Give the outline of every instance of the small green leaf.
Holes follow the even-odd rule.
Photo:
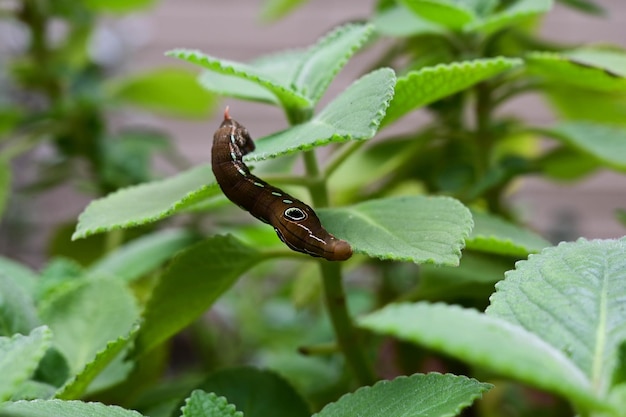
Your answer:
[[[389,305],[361,319],[360,323],[363,327],[378,333],[391,335],[438,351],[470,363],[475,366],[491,370],[500,374],[548,391],[557,393],[590,406],[597,406],[602,403],[593,396],[589,381],[579,368],[563,353],[527,330],[502,319],[483,314],[475,310],[442,304],[433,304],[422,302],[413,304],[397,304]]]
[[[231,236],[214,236],[178,254],[172,261],[169,267],[160,278],[144,311],[144,322],[137,338],[136,352],[145,353],[164,341],[196,319],[237,280],[239,276],[262,259],[260,253],[244,245]]]
[[[595,158],[591,157],[587,154],[571,148],[563,146],[555,149],[539,159],[539,166],[541,171],[546,177],[562,181],[576,181],[594,172],[603,165]]]
[[[469,24],[463,29],[466,31],[475,31],[484,34],[491,34],[506,27],[517,25],[529,19],[545,14],[550,11],[553,5],[553,0],[518,0],[505,9],[486,18]]]
[[[459,62],[448,64],[441,64],[434,67],[428,67],[415,71],[410,72],[404,76],[399,78],[396,84],[394,98],[381,125],[386,126],[411,111],[447,96],[465,89],[475,84],[512,68],[519,66],[522,62],[520,59],[500,58],[479,59],[471,61]]]
[[[589,0],[556,0],[561,3],[578,10],[584,12],[594,15],[598,15],[600,16],[605,15],[606,12],[604,8],[593,1]]]
[[[488,213],[472,211],[472,215],[474,220],[474,228],[470,236],[466,241],[467,248],[480,251],[499,254],[524,257],[531,253],[535,253],[540,251],[544,248],[551,246],[551,243],[527,229],[515,225]]]
[[[549,80],[554,84],[560,84],[579,87],[591,90],[616,94],[617,93],[626,93],[626,78],[611,72],[606,68],[588,64],[584,62],[578,62],[564,54],[549,52],[534,52],[526,55],[525,59],[529,74],[543,76]]]
[[[256,150],[245,158],[251,160],[260,160],[279,155],[293,152],[297,150],[308,150],[315,146],[319,146],[334,141],[363,140],[371,138],[376,134],[378,126],[393,95],[395,76],[391,69],[383,68],[367,74],[355,82],[329,104],[315,117],[310,121],[266,137],[256,141]]]
[[[0,337],[0,384],[0,404],[8,399],[17,391],[18,386],[29,378],[33,373],[51,344],[52,333],[47,327],[43,326],[32,330],[28,336],[17,334],[12,337]],[[0,405],[0,415],[2,415],[2,409]]]
[[[112,98],[123,103],[145,108],[152,111],[160,111],[177,116],[184,116],[200,118],[206,117],[215,100],[213,96],[199,86],[196,75],[186,70],[175,68],[161,68],[145,73],[114,79],[104,86]]]
[[[470,405],[493,385],[482,383],[466,377],[447,374],[430,373],[430,374],[415,374],[408,377],[402,376],[390,381],[380,381],[370,387],[362,387],[355,392],[345,395],[335,402],[327,405],[312,417],[344,417],[348,416],[369,417],[397,417],[420,416],[429,417],[458,415],[462,409]]]
[[[588,48],[582,48],[564,52],[564,55],[577,64],[589,66],[602,69],[609,73],[622,78],[626,77],[626,51],[614,49]]]
[[[100,12],[127,13],[132,11],[147,8],[157,1],[155,0],[83,0],[84,3],[90,8],[95,11]]]
[[[41,316],[44,323],[48,324],[54,333],[54,345],[67,359],[71,374],[79,374],[87,364],[93,361],[97,353],[107,346],[109,342],[115,340],[129,332],[139,315],[135,299],[128,289],[119,281],[99,279],[84,281],[56,293],[46,304],[41,307]]]
[[[372,22],[375,26],[377,32],[385,35],[397,37],[406,37],[427,34],[439,34],[445,32],[445,28],[435,23],[425,19],[411,12],[401,4],[377,12],[373,17]]]
[[[309,0],[264,0],[261,11],[261,18],[265,21],[269,22],[278,20],[284,17],[300,6],[306,3]]]
[[[182,417],[244,417],[244,415],[241,411],[237,411],[235,406],[229,403],[225,397],[219,397],[212,392],[211,393],[207,393],[201,390],[194,390],[186,401],[185,405],[182,409]]]
[[[73,240],[99,233],[116,229],[138,226],[159,220],[192,204],[219,193],[210,165],[202,165],[167,179],[125,188],[100,199],[91,202],[79,217],[77,228],[72,237]]]
[[[311,101],[305,96],[295,91],[289,84],[285,84],[288,80],[277,79],[274,75],[258,69],[251,65],[225,60],[206,55],[199,51],[183,49],[176,49],[166,53],[166,55],[178,58],[194,64],[199,65],[214,72],[225,75],[233,76],[250,81],[266,89],[275,95],[279,102],[287,109],[310,108],[312,105]]]
[[[273,104],[281,104],[272,92],[257,84],[246,79],[222,74],[217,72],[205,71],[199,76],[198,80],[199,84],[209,91],[222,96],[226,96],[248,101]]]
[[[27,334],[34,328],[40,324],[32,295],[27,293],[16,281],[20,278],[8,276],[5,272],[0,271],[0,336],[4,335],[9,336],[16,333]]]
[[[407,196],[367,201],[353,206],[323,210],[319,212],[322,222],[329,231],[338,237],[349,242],[357,253],[362,253],[381,259],[403,260],[418,263],[432,263],[446,265],[458,265],[465,239],[469,234],[473,224],[469,210],[456,200],[446,197]]]
[[[170,229],[151,234],[132,241],[124,245],[91,266],[86,273],[90,275],[107,275],[123,281],[131,281],[140,277],[156,268],[168,259],[176,252],[188,246],[196,240],[196,235],[186,230],[176,229]]]
[[[476,16],[473,10],[467,6],[465,1],[453,0],[400,0],[401,3],[414,13],[420,17],[453,30],[459,30],[464,26],[476,20]]]
[[[584,122],[562,122],[553,127],[543,130],[553,137],[572,147],[589,155],[611,168],[622,171],[626,171],[626,128],[621,127]]]
[[[333,79],[354,53],[362,47],[373,31],[373,25],[349,24],[337,28],[322,38],[308,51],[297,70],[291,84],[301,93],[310,99],[313,104],[317,103]]]
[[[141,413],[131,410],[126,410],[117,406],[111,406],[93,402],[70,401],[54,400],[41,400],[10,402],[0,404],[0,415],[11,417],[85,417],[142,417]]]
[[[231,368],[218,371],[211,375],[195,388],[203,391],[211,392],[224,397],[247,417],[265,417],[270,415],[274,417],[310,417],[310,412],[306,403],[287,381],[274,372],[247,367]]]
[[[496,292],[491,298],[491,304],[485,312],[490,316],[500,318],[531,331],[560,351],[565,353],[576,366],[581,369],[590,381],[590,385],[598,395],[604,395],[609,391],[612,377],[617,365],[618,348],[626,338],[626,314],[623,308],[626,295],[626,240],[601,240],[589,241],[581,239],[576,242],[562,243],[555,247],[545,249],[541,254],[530,256],[528,261],[520,262],[516,265],[516,270],[508,272],[505,280],[496,285]]]

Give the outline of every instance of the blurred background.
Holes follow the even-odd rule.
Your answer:
[[[68,123],[86,123],[86,135],[99,129],[106,120],[108,135],[145,135],[133,143],[140,148],[148,141],[154,146],[158,138],[168,137],[173,144],[133,154],[146,166],[154,160],[157,177],[177,172],[191,165],[209,163],[212,134],[219,123],[223,107],[230,104],[232,116],[241,121],[258,138],[287,126],[284,116],[277,108],[230,99],[217,101],[209,97],[194,97],[204,101],[204,111],[191,114],[174,114],[170,111],[148,111],[140,106],[116,106],[101,114],[96,105],[86,120],[84,103],[98,103],[100,81],[108,82],[108,91],[121,89],[114,79],[165,67],[185,68],[192,75],[199,73],[198,69],[163,55],[165,51],[178,47],[199,49],[213,56],[242,61],[285,49],[306,47],[339,23],[369,18],[375,1],[353,0],[311,0],[291,14],[276,22],[263,22],[262,3],[257,1],[163,0],[131,13],[111,11],[103,7],[101,12],[74,16],[74,22],[84,22],[69,28],[62,20],[49,19],[41,36],[49,42],[66,42],[69,36],[79,45],[62,57],[77,70],[69,82],[76,82],[81,111]],[[70,172],[60,172],[63,160],[51,167],[52,143],[34,141],[12,161],[11,191],[0,228],[0,253],[38,267],[46,258],[58,224],[67,222],[67,230],[57,238],[65,239],[79,214],[92,199],[115,189],[155,177],[137,171],[132,183],[118,183],[114,174],[138,166],[127,161],[120,162],[108,177],[110,182],[77,186],[92,169],[100,169],[102,161],[88,157],[94,150],[85,149],[86,161]],[[553,241],[571,240],[581,236],[589,238],[622,237],[624,230],[615,219],[615,209],[626,208],[626,180],[616,173],[600,172],[570,186],[526,177],[509,197],[530,226]],[[38,14],[35,6],[32,14],[16,20],[7,17],[21,2],[0,0],[0,61],[0,108],[5,110],[0,119],[0,138],[6,135],[1,126],[10,119],[12,102],[28,103],[30,108],[38,109],[41,94],[54,97],[54,86],[44,84],[37,72],[48,70],[45,54],[32,50],[31,62],[22,60],[30,38],[37,35]],[[558,4],[542,23],[542,34],[553,41],[570,44],[610,43],[626,48],[626,2],[618,0],[598,1],[608,12],[602,17],[577,12]],[[375,47],[354,58],[335,80],[322,102],[322,106],[369,68],[377,52]],[[549,124],[555,117],[538,96],[525,95],[505,110],[538,125]],[[56,146],[74,143],[65,157],[74,156],[80,139],[64,139],[58,133],[59,125],[50,124],[43,115],[35,124],[36,133],[55,135]],[[27,95],[15,87],[17,73],[22,84],[41,89],[39,94]],[[55,109],[65,113],[75,104],[61,99]],[[403,121],[412,126],[421,121],[418,117]],[[87,56],[79,56],[80,45],[86,46]],[[107,155],[119,155],[118,149],[109,149]],[[68,6],[64,12],[82,14]],[[62,10],[66,1],[58,1]],[[26,136],[33,132],[19,132]]]

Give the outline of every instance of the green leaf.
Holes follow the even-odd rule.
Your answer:
[[[284,17],[289,14],[294,10],[307,2],[309,0],[264,0],[261,11],[261,17],[264,21],[269,22],[278,20]]]
[[[11,167],[9,162],[3,158],[0,158],[0,220],[2,217],[11,192]]]
[[[394,99],[387,110],[382,126],[386,126],[409,112],[452,94],[456,93],[493,76],[520,65],[522,61],[518,59],[500,58],[479,59],[471,61],[459,62],[448,64],[441,64],[434,67],[428,67],[415,71],[410,72],[404,76],[399,78],[396,84]]]
[[[604,15],[606,12],[604,8],[594,2],[590,0],[556,0],[561,3],[578,10],[584,12],[594,15]]]
[[[400,0],[400,3],[420,17],[453,30],[459,30],[464,26],[476,20],[476,16],[473,10],[467,6],[465,1],[453,0]]]
[[[375,27],[376,31],[384,35],[399,37],[406,37],[427,34],[437,34],[444,33],[445,28],[435,23],[425,19],[411,12],[401,4],[379,11],[373,16],[372,21]]]
[[[551,243],[527,229],[521,227],[490,214],[483,212],[472,211],[472,215],[474,220],[474,228],[470,236],[466,241],[467,248],[480,251],[499,254],[524,257],[531,253],[535,253],[540,251],[544,248],[551,246]]]
[[[217,73],[230,76],[234,76],[251,82],[267,90],[273,94],[285,109],[311,108],[313,104],[306,96],[294,90],[290,85],[286,84],[286,80],[282,80],[269,73],[258,69],[251,65],[221,59],[206,55],[199,51],[183,49],[175,49],[165,54],[203,67]],[[203,86],[207,87],[206,82]]]
[[[21,287],[25,292],[25,293],[30,295],[34,294],[36,285],[39,278],[35,272],[23,265],[8,258],[0,256],[0,273],[2,273],[6,276],[13,279],[14,283]]]
[[[247,417],[265,417],[270,415],[274,417],[307,417],[311,415],[306,403],[286,380],[274,372],[247,367],[240,367],[221,370],[211,375],[196,388],[206,392],[211,392],[224,397]]]
[[[463,29],[466,31],[475,31],[484,34],[490,34],[507,27],[514,26],[541,15],[545,14],[550,11],[553,5],[553,0],[519,0],[514,2],[507,8],[484,19],[469,24]]]
[[[77,417],[142,417],[141,413],[131,410],[126,410],[117,406],[110,406],[99,403],[92,402],[70,401],[55,400],[41,400],[10,402],[0,404],[0,415],[8,417],[52,417],[50,416]]]
[[[144,322],[137,338],[136,352],[145,353],[164,341],[199,317],[217,299],[234,284],[240,275],[262,259],[260,253],[242,244],[231,236],[214,236],[178,254],[172,261],[169,267],[160,278],[144,311]]]
[[[133,11],[146,8],[152,6],[157,0],[82,0],[88,7],[97,12],[127,13]]]
[[[138,310],[134,297],[130,292],[120,281],[97,279],[84,281],[56,293],[46,304],[41,307],[41,316],[43,321],[50,326],[54,334],[54,345],[67,359],[71,374],[79,374],[87,364],[93,361],[97,353],[107,346],[109,342],[117,339],[121,336],[128,334],[138,317]]]
[[[96,353],[93,360],[85,365],[81,371],[76,374],[64,384],[61,388],[57,390],[55,398],[67,400],[80,398],[84,394],[91,383],[128,345],[139,328],[135,327],[129,334],[122,336],[106,345],[103,349]]]
[[[34,328],[40,324],[32,295],[26,292],[23,288],[19,286],[15,277],[10,277],[4,272],[0,270],[0,336],[4,335],[8,336],[17,333],[27,334]]]
[[[79,218],[76,230],[72,237],[73,240],[99,233],[112,230],[142,225],[162,219],[199,201],[220,193],[209,165],[202,165],[167,179],[148,183],[122,189],[105,197],[91,202]]]
[[[349,24],[337,28],[319,40],[311,47],[299,66],[291,83],[298,91],[310,99],[312,103],[317,103],[333,79],[354,53],[362,47],[373,31],[373,25]]]
[[[579,88],[572,88],[572,86],[564,85],[555,86],[553,84],[545,93],[553,106],[555,107],[563,119],[578,120],[582,120],[604,124],[621,125],[626,125],[626,94],[615,94],[612,92],[602,92]]]
[[[615,49],[587,48],[582,48],[564,52],[563,54],[576,64],[589,66],[602,69],[608,73],[618,77],[626,78],[626,51]]]
[[[626,171],[626,128],[614,126],[591,123],[582,121],[578,122],[573,121],[571,122],[562,122],[551,128],[543,130],[554,138],[584,153],[593,157],[607,166],[620,171]]]
[[[186,70],[175,68],[159,68],[148,72],[114,79],[104,86],[111,98],[120,102],[144,108],[151,111],[159,111],[178,116],[196,117],[197,118],[206,117],[215,100],[211,94],[199,86],[196,75]]]
[[[608,71],[608,69],[596,66],[591,66],[583,62],[578,62],[564,54],[549,52],[534,52],[526,55],[525,59],[529,74],[538,75],[547,78],[552,83],[556,85],[560,84],[583,88],[595,91],[611,93],[615,94],[618,93],[622,94],[626,92],[626,78]]]
[[[560,147],[555,149],[539,159],[539,165],[542,173],[549,178],[562,181],[576,181],[596,171],[602,164],[596,159],[574,149],[567,147]]]
[[[91,266],[86,273],[90,275],[107,275],[123,281],[131,281],[141,277],[154,269],[170,258],[173,254],[193,243],[196,239],[196,235],[188,231],[179,229],[171,229],[150,234],[127,243]]]
[[[361,326],[377,333],[391,335],[438,351],[467,362],[477,367],[488,369],[499,374],[551,392],[557,393],[590,406],[597,406],[602,403],[593,396],[589,381],[579,368],[562,352],[553,347],[536,335],[503,319],[480,313],[476,310],[441,304],[433,304],[421,302],[413,304],[392,304],[361,319]]]
[[[260,160],[279,155],[293,152],[297,150],[306,150],[335,141],[362,140],[368,139],[374,136],[392,98],[395,81],[395,75],[391,69],[383,68],[367,74],[356,81],[330,103],[316,116],[312,120],[283,131],[268,136],[256,141],[256,150],[245,158],[251,160]]]
[[[335,402],[327,405],[318,413],[313,417],[343,417],[348,416],[371,417],[398,417],[419,416],[429,417],[458,415],[462,409],[470,405],[493,385],[482,383],[466,377],[447,374],[430,373],[430,374],[415,374],[408,377],[402,376],[390,381],[380,381],[370,387],[362,387],[355,392],[345,395]]]
[[[186,401],[185,405],[182,409],[182,417],[243,417],[244,415],[241,411],[237,411],[234,405],[230,404],[226,398],[217,396],[213,393],[207,393],[201,390],[194,390]]]
[[[447,265],[458,265],[465,239],[469,234],[473,224],[469,210],[456,200],[446,197],[407,196],[368,201],[348,207],[320,210],[319,215],[325,227],[336,236],[349,242],[355,252],[378,258]]]
[[[623,308],[623,301],[626,294],[626,240],[603,240],[589,241],[581,239],[576,242],[562,243],[555,247],[545,249],[540,255],[533,255],[526,261],[517,263],[516,270],[507,273],[506,279],[496,285],[496,292],[491,298],[491,304],[486,311],[489,316],[501,318],[536,334],[556,349],[566,354],[586,376],[597,395],[604,395],[608,392],[617,363],[619,345],[626,339],[626,314]]]
[[[32,330],[28,336],[17,334],[12,337],[4,337],[0,336],[0,376],[0,407],[2,402],[10,398],[14,392],[16,392],[19,385],[25,381],[32,375],[51,343],[52,334],[47,327],[43,326]],[[1,414],[2,408],[0,408],[0,416]]]

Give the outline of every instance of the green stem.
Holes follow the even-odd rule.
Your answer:
[[[320,260],[319,262],[322,278],[325,303],[332,323],[337,342],[350,368],[361,385],[370,385],[375,381],[375,377],[362,347],[355,327],[350,317],[346,301],[346,297],[342,283],[341,267],[339,263]],[[319,180],[316,185],[310,188],[312,199],[316,207],[328,207],[328,194],[325,181],[320,176],[320,170],[314,151],[304,152],[304,162],[307,175],[311,178],[318,178]]]
[[[349,157],[363,146],[367,141],[353,141],[339,149],[332,157],[326,165],[324,172],[324,177],[327,178]]]

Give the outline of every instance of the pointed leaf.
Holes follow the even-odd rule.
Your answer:
[[[401,3],[414,13],[420,17],[453,30],[457,30],[470,23],[476,20],[476,16],[471,8],[467,6],[465,1],[451,0],[400,0]]]
[[[120,247],[115,251],[94,264],[87,270],[87,274],[99,276],[106,275],[125,281],[132,281],[155,269],[178,251],[188,246],[196,240],[196,235],[186,230],[176,229],[171,229],[150,234],[132,241]]]
[[[228,402],[232,404],[247,417],[265,417],[270,415],[274,417],[310,417],[310,412],[306,403],[287,381],[274,372],[247,367],[240,367],[221,370],[211,375],[196,388],[228,398]]]
[[[458,265],[465,238],[469,235],[473,223],[468,209],[456,200],[446,197],[407,196],[368,201],[353,206],[324,210],[320,210],[320,217],[325,227],[334,235],[349,242],[355,252],[383,259],[403,260],[418,263],[432,263],[446,265]]]
[[[334,141],[363,140],[374,136],[387,107],[393,96],[395,77],[392,69],[384,68],[370,73],[357,80],[310,121],[266,137],[256,141],[257,149],[245,159],[259,160],[282,154],[291,153],[298,149],[306,150]]]
[[[516,265],[516,270],[508,272],[505,280],[496,285],[496,292],[491,298],[491,304],[486,311],[489,316],[501,318],[535,333],[569,357],[585,374],[598,394],[605,395],[608,391],[617,363],[619,345],[626,339],[626,314],[623,308],[626,295],[626,240],[603,240],[589,241],[581,239],[576,242],[562,243],[556,247],[548,248],[538,255],[531,255],[528,261],[520,262]]]
[[[485,34],[491,34],[501,29],[519,24],[527,20],[544,14],[550,11],[553,5],[553,0],[518,0],[505,9],[499,12],[489,16],[483,20],[472,22],[463,28],[466,31],[476,31]]]
[[[54,333],[54,345],[67,359],[71,374],[77,374],[110,342],[129,332],[138,317],[138,310],[134,297],[126,287],[118,281],[97,279],[82,282],[56,294],[46,304],[41,307],[41,316],[43,321],[48,324]]]
[[[548,241],[526,229],[505,221],[502,219],[490,214],[482,212],[472,211],[472,215],[474,220],[474,228],[470,236],[466,241],[467,248],[484,252],[515,256],[524,257],[531,253],[536,253],[547,247],[552,246]]]
[[[231,236],[214,236],[178,254],[160,278],[144,311],[144,322],[137,338],[136,352],[145,353],[188,325],[210,307],[237,279],[240,275],[262,259],[260,253],[246,246]]]
[[[543,130],[553,137],[578,150],[590,155],[610,167],[622,171],[626,171],[626,128],[608,125],[585,122],[562,122],[553,127]]]
[[[76,230],[72,236],[73,240],[94,234],[117,229],[142,225],[159,220],[194,203],[220,193],[209,165],[202,165],[167,179],[148,183],[126,188],[94,201],[80,214]]]
[[[16,333],[27,334],[34,328],[40,324],[39,321],[33,297],[17,284],[18,277],[10,277],[0,269],[0,336],[4,335],[9,336]]]
[[[16,392],[19,385],[28,379],[33,373],[51,344],[52,334],[48,327],[43,326],[35,329],[27,336],[17,334],[12,337],[0,337],[0,384],[0,404],[10,398],[14,392]]]
[[[520,65],[522,61],[518,59],[501,58],[478,59],[471,61],[460,62],[449,64],[441,64],[434,67],[428,67],[415,71],[410,72],[404,76],[399,78],[396,84],[394,99],[387,110],[382,126],[386,126],[411,111],[447,96],[453,94],[500,73]]]
[[[220,74],[233,76],[250,81],[264,88],[273,93],[286,109],[310,108],[312,105],[311,101],[305,96],[296,91],[288,84],[285,83],[290,80],[282,80],[277,78],[272,74],[258,69],[251,65],[221,59],[206,55],[199,51],[183,49],[176,49],[166,53],[166,55],[178,58],[203,67],[212,71]]]
[[[107,344],[105,348],[96,353],[92,361],[86,364],[81,371],[76,374],[63,385],[56,393],[55,398],[68,400],[80,398],[84,394],[91,383],[128,345],[139,328],[135,327],[129,334],[122,336],[115,340]]]
[[[110,406],[99,403],[92,402],[70,401],[56,400],[41,400],[10,402],[0,404],[0,415],[14,417],[52,417],[50,416],[77,417],[143,417],[140,413],[130,410],[126,410],[117,406]]]
[[[237,411],[235,406],[229,403],[227,399],[223,397],[219,397],[213,393],[207,393],[201,390],[194,390],[186,401],[185,405],[182,409],[182,417],[244,417],[244,415],[241,411]]]
[[[579,87],[596,91],[622,94],[626,92],[626,78],[618,73],[613,73],[611,69],[601,67],[596,65],[590,66],[588,63],[571,58],[564,54],[549,52],[534,52],[526,55],[525,59],[529,73],[547,78],[553,83]]]
[[[199,87],[196,75],[186,70],[175,68],[161,68],[145,73],[114,79],[105,85],[105,89],[112,98],[123,103],[145,108],[152,111],[160,111],[177,116],[199,117],[206,117],[215,100],[213,96],[205,90]]]
[[[355,52],[362,47],[373,31],[373,25],[348,24],[337,28],[322,38],[310,49],[296,72],[292,83],[300,93],[306,96],[313,104],[317,103],[335,76]]]
[[[362,387],[353,393],[345,395],[335,402],[328,405],[312,417],[341,417],[348,416],[371,417],[438,417],[458,415],[462,409],[470,405],[492,387],[491,384],[482,383],[466,377],[447,374],[430,373],[430,374],[416,374],[408,377],[402,376],[390,381],[381,381],[370,387]]]
[[[626,77],[626,51],[615,49],[589,48],[580,48],[573,50],[564,52],[564,55],[574,62],[581,65],[585,65],[602,69],[608,73],[622,78]]]
[[[377,333],[388,334],[439,351],[477,366],[540,388],[549,391],[561,394],[567,398],[593,407],[602,403],[591,394],[591,387],[587,378],[563,353],[523,328],[498,318],[482,314],[475,310],[454,306],[421,302],[413,304],[400,304],[390,305],[363,318],[360,322],[362,326]]]

